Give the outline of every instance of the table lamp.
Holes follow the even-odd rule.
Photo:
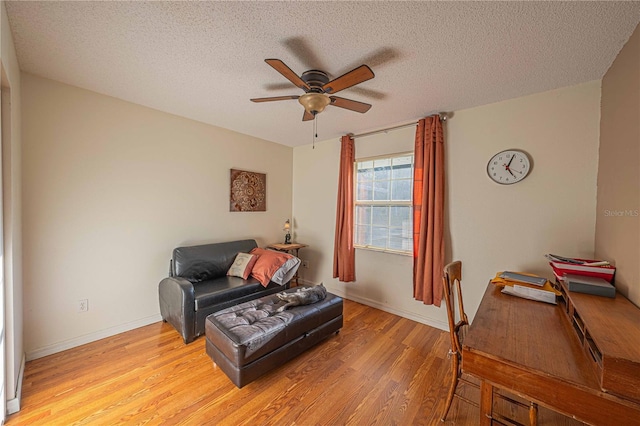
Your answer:
[[[291,236],[290,232],[291,226],[289,219],[287,219],[284,225],[283,231],[284,230],[286,231],[284,244],[291,244]]]

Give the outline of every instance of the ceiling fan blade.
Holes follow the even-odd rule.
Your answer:
[[[296,95],[291,95],[289,96],[281,96],[273,97],[257,98],[249,99],[253,102],[268,102],[273,101],[288,100],[292,100],[297,99],[300,97]]]
[[[370,109],[372,105],[365,103],[335,96],[330,96],[331,101],[331,105],[361,113],[365,113]]]
[[[302,121],[309,121],[314,119],[314,115],[310,113],[305,110],[303,116]]]
[[[373,78],[375,76],[372,70],[366,65],[362,65],[337,78],[325,84],[322,88],[325,92],[333,94],[345,89]]]
[[[277,71],[290,81],[295,85],[300,88],[306,92],[310,90],[310,86],[306,83],[282,61],[278,59],[265,59],[265,62],[271,66]]]

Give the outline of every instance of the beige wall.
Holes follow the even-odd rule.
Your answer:
[[[4,3],[3,1],[0,7],[1,14],[0,53],[2,71],[2,217],[4,246],[3,250],[5,298],[5,324],[4,331],[6,350],[6,392],[8,413],[13,413],[19,409],[20,400],[18,379],[24,356],[23,331],[23,307],[22,240],[21,165],[21,109],[20,72]]]
[[[22,74],[23,111],[25,294],[25,345],[29,359],[159,320],[157,285],[167,274],[171,250],[176,246],[256,237],[260,246],[281,240],[283,222],[291,216],[292,148],[243,135],[27,74]],[[229,213],[229,168],[267,173],[267,212]],[[77,305],[79,299],[89,299],[89,312],[77,313]]]
[[[636,305],[640,306],[640,53],[640,26],[638,26],[605,75],[602,82],[601,124],[598,177],[597,184],[597,210],[595,248],[597,257],[613,261],[617,267],[615,282],[617,289],[631,299]]]
[[[599,121],[600,81],[580,85],[456,112],[445,125],[447,175],[448,259],[463,260],[463,281],[467,311],[474,314],[490,278],[499,270],[527,271],[553,277],[543,255],[548,252],[576,256],[592,256],[594,251],[596,180]],[[323,282],[333,292],[431,325],[446,328],[445,309],[426,306],[412,299],[411,257],[360,250],[356,252],[356,283],[344,284],[332,278],[333,239],[340,144],[338,140],[329,140],[310,146],[294,148],[294,215],[297,240],[311,245],[299,253],[310,261],[310,268],[302,271],[304,280],[314,283]],[[509,148],[523,149],[533,157],[533,169],[529,177],[516,185],[501,186],[490,181],[486,174],[486,163],[494,153]],[[375,154],[412,150],[414,129],[410,128],[356,140],[356,157],[360,158]]]

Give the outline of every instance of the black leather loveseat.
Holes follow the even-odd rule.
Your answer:
[[[170,276],[159,283],[159,299],[161,315],[164,321],[170,323],[181,335],[185,343],[190,343],[197,337],[205,333],[205,318],[213,312],[289,288],[289,282],[282,286],[271,281],[266,288],[252,276],[246,279],[226,275],[239,252],[247,253],[258,246],[254,239],[186,247],[174,248],[170,266]]]

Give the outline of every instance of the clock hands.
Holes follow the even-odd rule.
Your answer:
[[[515,178],[516,177],[513,173],[510,168],[510,166],[512,162],[515,157],[513,154],[508,164],[504,164],[505,169]]]

